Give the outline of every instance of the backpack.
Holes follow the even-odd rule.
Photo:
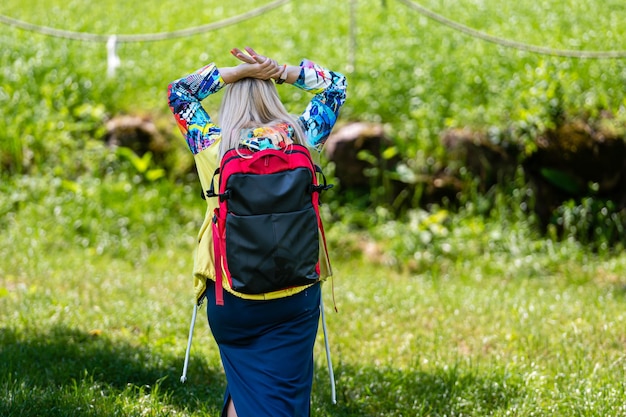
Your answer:
[[[226,152],[213,176],[210,188],[203,194],[208,198],[219,198],[219,205],[214,211],[212,223],[214,259],[216,274],[216,304],[223,305],[223,285],[221,277],[225,274],[232,289],[243,294],[261,294],[314,283],[320,280],[320,247],[328,255],[319,208],[319,197],[321,192],[332,187],[326,180],[320,167],[314,164],[308,149],[304,145],[292,144],[283,149],[271,149],[255,150],[248,148],[236,148]],[[214,186],[217,174],[219,178],[217,193]],[[318,173],[322,179],[322,183],[318,183]]]

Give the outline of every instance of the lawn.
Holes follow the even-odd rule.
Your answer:
[[[365,120],[383,123],[399,153],[417,173],[435,169],[443,156],[438,137],[444,128],[477,126],[497,135],[511,128],[529,137],[546,127],[557,110],[580,111],[595,117],[604,108],[624,119],[624,61],[567,58],[537,54],[480,40],[433,21],[401,1],[343,2],[288,2],[262,16],[186,38],[117,44],[121,66],[108,77],[106,43],[58,38],[3,25],[0,31],[0,294],[0,416],[218,416],[225,380],[203,308],[198,316],[187,383],[180,383],[192,307],[191,259],[195,238],[204,214],[189,156],[161,177],[149,176],[156,163],[108,148],[102,141],[105,121],[126,112],[148,117],[172,143],[172,153],[186,150],[165,103],[167,83],[213,60],[229,66],[228,49],[249,44],[283,62],[309,58],[348,74],[349,94],[340,121]],[[419,416],[626,416],[626,320],[626,254],[598,244],[596,253],[573,239],[538,234],[535,220],[521,209],[525,187],[514,184],[485,196],[469,195],[456,213],[434,206],[429,212],[416,208],[398,220],[383,206],[364,209],[338,198],[323,207],[336,277],[323,287],[339,403],[332,405],[321,331],[315,351],[316,371],[312,399],[313,415],[338,417]],[[558,50],[623,51],[625,5],[619,1],[454,1],[431,0],[418,3],[460,24],[497,37]],[[222,1],[178,2],[67,1],[7,0],[0,7],[0,14],[36,25],[100,35],[168,33],[230,18],[270,2],[246,0],[227,6]],[[289,107],[299,108],[306,98],[297,91],[280,90]],[[206,105],[213,112],[218,101]]]
[[[328,329],[337,381],[338,405],[332,405],[321,334],[317,346],[313,408],[317,416],[625,416],[624,408],[626,256],[619,254],[592,255],[574,241],[555,242],[537,236],[521,222],[500,222],[459,215],[438,238],[415,251],[414,264],[393,262],[388,247],[363,232],[346,233],[345,225],[329,223],[329,237],[334,255],[335,280],[325,284]],[[53,416],[168,415],[217,415],[225,383],[216,349],[202,310],[196,328],[187,384],[179,383],[192,307],[190,259],[197,223],[163,219],[159,224],[165,237],[163,243],[149,243],[155,229],[149,220],[125,223],[144,213],[136,210],[140,198],[149,206],[166,195],[195,207],[187,190],[164,184],[126,199],[127,205],[115,205],[115,217],[107,218],[105,205],[95,222],[93,240],[101,242],[101,249],[64,224],[96,204],[62,188],[45,192],[45,184],[21,183],[23,190],[34,192],[40,187],[40,196],[4,218],[0,250],[0,333],[1,416]],[[103,185],[102,194],[117,195]],[[332,284],[338,311],[333,311]],[[42,215],[50,205],[54,207],[50,216]]]

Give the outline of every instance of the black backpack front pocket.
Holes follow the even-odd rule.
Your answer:
[[[242,216],[229,213],[226,220],[226,258],[232,282],[232,288],[239,292],[250,294],[260,294],[280,290],[290,287],[314,283],[319,277],[317,266],[319,254],[319,237],[317,217],[314,209],[312,205],[300,211]]]

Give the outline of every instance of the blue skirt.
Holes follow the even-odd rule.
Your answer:
[[[222,414],[224,417],[229,398],[233,401],[238,417],[310,417],[310,401],[313,378],[313,349],[319,325],[321,287],[317,284],[297,294],[284,298],[260,301],[242,299],[224,291],[224,306],[215,305],[214,283],[210,281],[207,290],[207,311],[210,328],[218,346],[227,381]]]

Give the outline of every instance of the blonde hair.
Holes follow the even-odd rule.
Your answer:
[[[294,130],[294,137],[292,138],[295,143],[305,144],[306,140],[304,132],[299,122],[287,112],[279,97],[274,83],[270,80],[263,80],[251,78],[245,78],[226,86],[219,113],[219,125],[222,131],[222,138],[220,146],[220,159],[227,150],[238,147],[244,129],[256,128],[266,126],[271,126],[281,123],[286,123],[292,126]]]

